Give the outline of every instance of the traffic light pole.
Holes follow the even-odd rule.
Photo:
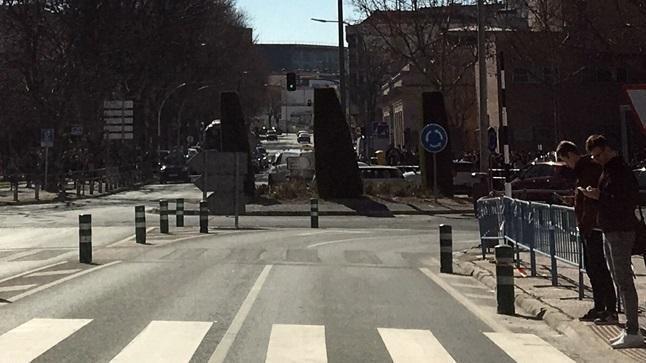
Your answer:
[[[339,76],[340,98],[342,110],[344,116],[349,125],[349,121],[347,118],[346,90],[345,87],[345,59],[344,36],[344,31],[343,8],[343,0],[338,0],[338,26],[339,48]]]

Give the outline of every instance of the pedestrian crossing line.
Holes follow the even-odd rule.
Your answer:
[[[0,287],[0,292],[6,292],[21,291],[29,289],[37,285],[35,284],[29,284],[27,285],[20,285],[8,286]]]
[[[455,363],[455,361],[442,345],[429,330],[403,329],[379,328],[377,329],[394,363],[440,362]]]
[[[111,362],[189,362],[198,347],[212,325],[212,322],[167,321],[153,321],[126,346]]]
[[[327,353],[325,337],[325,327],[320,325],[299,325],[273,324],[267,350],[265,363],[298,363],[302,362],[315,363],[327,363]]]
[[[0,336],[0,362],[8,362],[17,363],[30,362],[77,331],[92,321],[91,319],[33,319]]]
[[[561,352],[556,349],[536,335],[530,334],[496,333],[484,332],[486,336],[518,363],[566,363],[570,362],[574,363],[574,361]]]
[[[68,269],[64,270],[46,271],[41,272],[37,272],[33,273],[23,276],[23,278],[37,277],[44,276],[48,276],[65,275],[75,273],[81,271],[81,269]]]
[[[39,271],[43,270],[63,264],[67,263],[69,261],[63,261],[44,266],[37,268],[18,274],[2,279],[0,279],[0,283],[2,283],[10,280],[16,278],[33,273]]]

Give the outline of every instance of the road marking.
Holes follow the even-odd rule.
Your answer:
[[[153,321],[128,344],[111,362],[189,362],[198,347],[212,325],[212,322],[163,321]]]
[[[92,321],[91,319],[33,319],[0,336],[0,362],[10,362],[15,363],[30,362]]]
[[[224,362],[229,350],[240,330],[251,308],[258,296],[261,289],[264,284],[273,265],[266,265],[258,277],[230,325],[214,352],[210,358],[208,363],[220,363]]]
[[[113,243],[106,246],[107,247],[109,248],[114,247],[120,244],[124,244],[125,243],[133,240],[136,238],[136,234],[133,234],[123,239]],[[149,233],[157,227],[149,227],[146,229],[146,233]]]
[[[318,325],[292,325],[274,324],[272,328],[267,351],[265,363],[298,363],[302,362],[315,363],[327,363],[327,357],[325,335],[325,327]]]
[[[104,265],[97,266],[93,268],[79,272],[75,274],[71,275],[44,285],[42,285],[36,288],[15,296],[11,298],[10,302],[15,302],[23,298],[27,297],[36,293],[70,280],[75,278],[116,264],[121,263],[121,261],[114,261]]]
[[[20,258],[25,257],[36,254],[45,250],[41,249],[34,249],[36,250],[32,250],[20,252],[7,256],[1,259],[0,260],[1,261],[5,261],[9,262]]]
[[[68,269],[64,270],[60,270],[50,271],[39,272],[33,273],[22,277],[25,278],[42,276],[46,276],[65,275],[75,273],[79,271],[81,271],[81,269]]]
[[[59,265],[66,263],[68,262],[66,261],[62,261],[57,263],[56,263],[37,268],[18,274],[0,280],[0,283],[6,282],[6,281],[26,275],[39,271],[53,267]]]
[[[6,292],[19,291],[26,290],[35,286],[37,286],[37,284],[29,284],[27,285],[18,285],[10,286],[0,287],[0,292]]]
[[[455,363],[455,361],[430,331],[426,330],[404,329],[396,329],[378,328],[378,331],[394,363],[440,362]]]
[[[458,302],[464,306],[468,310],[475,315],[495,332],[508,333],[509,329],[499,323],[488,315],[478,306],[464,296],[464,295],[454,288],[447,282],[427,268],[419,268],[419,270],[444,290]],[[432,258],[430,259],[436,261],[436,259]]]
[[[369,237],[362,237],[346,239],[335,240],[323,242],[316,243],[308,245],[306,248],[314,248],[327,245],[334,244],[349,242],[353,241],[366,240],[384,238],[384,236],[373,236]]]
[[[574,361],[536,335],[530,334],[496,333],[490,333],[484,332],[486,336],[518,363],[565,363]]]

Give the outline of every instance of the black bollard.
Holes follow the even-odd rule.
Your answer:
[[[141,244],[146,244],[146,231],[145,210],[145,206],[135,206],[135,225],[136,243]]]
[[[160,215],[160,232],[163,233],[169,233],[168,216],[168,202],[165,200],[160,200],[159,205],[160,203],[160,209],[159,207]]]
[[[319,212],[318,199],[314,198],[310,199],[311,205],[311,209],[310,213],[311,217],[311,228],[319,228]]]
[[[79,259],[80,263],[85,263],[89,264],[92,263],[92,241],[91,218],[91,214],[83,214],[79,216]]]
[[[208,233],[208,205],[206,201],[201,201],[200,204],[200,218],[199,216],[200,224],[200,233]]]
[[[514,302],[515,298],[514,294],[513,255],[514,252],[512,247],[508,245],[499,245],[495,247],[496,267],[497,295],[497,312],[500,314],[511,315],[515,315],[515,307]]]
[[[549,229],[549,246],[551,266],[551,278],[552,286],[558,286],[558,274],[556,254],[556,238],[555,229],[552,224]]]
[[[440,272],[445,273],[453,273],[452,258],[452,226],[443,224],[439,226],[440,238]]]
[[[184,225],[184,199],[179,197],[176,201],[176,226],[179,227],[183,227]]]

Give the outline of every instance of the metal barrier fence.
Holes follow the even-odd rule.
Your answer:
[[[579,268],[579,299],[583,299],[583,275],[584,271],[583,251],[573,208],[514,199],[506,197],[498,198],[481,198],[477,203],[482,252],[485,259],[487,249],[493,247],[491,243],[499,241],[513,246],[515,250],[517,268],[521,266],[520,249],[527,250],[530,256],[530,266],[531,276],[536,276],[536,253],[550,257],[550,271],[553,286],[558,285],[558,261],[575,266]]]

